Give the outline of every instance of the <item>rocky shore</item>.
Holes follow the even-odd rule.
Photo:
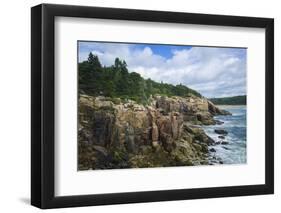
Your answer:
[[[125,101],[118,98],[109,98],[100,96],[96,97],[85,95],[79,95],[79,119],[78,142],[78,170],[101,169],[130,168],[164,167],[173,166],[209,165],[219,163],[223,163],[221,159],[217,159],[214,154],[215,150],[213,147],[218,142],[209,137],[200,126],[205,125],[222,124],[221,122],[212,118],[216,115],[229,115],[230,113],[217,107],[207,99],[194,96],[184,98],[176,96],[174,97],[154,96],[149,98],[149,103],[145,106],[130,100]],[[220,128],[216,134],[221,134],[221,140],[226,133]],[[219,143],[227,143],[224,140]]]

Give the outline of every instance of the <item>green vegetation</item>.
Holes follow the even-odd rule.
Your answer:
[[[215,98],[211,98],[210,101],[211,101],[215,104],[218,105],[246,105],[246,95],[242,96],[235,96],[231,97]]]
[[[102,66],[97,56],[90,53],[87,61],[79,62],[79,94],[86,94],[96,96],[101,95],[113,98],[130,99],[143,104],[147,104],[150,96],[156,94],[168,96],[179,96],[183,97],[191,95],[191,94],[196,96],[201,97],[200,93],[185,86],[180,84],[175,86],[171,84],[163,83],[159,83],[154,81],[150,79],[145,79],[141,77],[139,73],[133,72],[129,72],[125,61],[118,58],[115,59],[114,65],[108,67]]]

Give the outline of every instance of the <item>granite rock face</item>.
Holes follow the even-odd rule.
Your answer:
[[[178,97],[169,97],[157,96],[151,97],[149,105],[144,106],[129,100],[123,102],[119,100],[99,96],[95,97],[84,95],[80,95],[79,100],[79,120],[78,143],[78,170],[99,169],[128,168],[155,167],[169,166],[200,165],[209,164],[208,160],[209,152],[208,146],[213,145],[215,142],[208,136],[204,132],[200,125],[206,125],[215,124],[214,115],[225,115],[229,113],[218,108],[205,98],[200,98],[192,96],[186,98]]]

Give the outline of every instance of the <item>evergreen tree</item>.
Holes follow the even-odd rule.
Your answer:
[[[101,64],[97,55],[93,55],[90,51],[88,58],[88,62],[94,69],[98,69],[102,68]]]
[[[91,51],[88,56],[88,63],[91,64],[92,64],[94,60],[94,56]]]
[[[79,63],[78,67],[79,71],[79,91],[93,96],[102,95],[110,97],[118,97],[122,99],[131,99],[143,104],[147,104],[150,95],[160,94],[159,95],[171,96],[175,95],[184,97],[192,94],[201,97],[199,93],[181,84],[175,86],[171,84],[163,83],[164,82],[158,83],[150,79],[145,80],[141,75],[135,72],[129,72],[127,66],[126,60],[121,60],[117,57],[114,62],[114,65],[110,66],[111,67],[102,66],[97,55],[94,55],[90,52],[88,56],[88,60],[83,62]]]
[[[115,59],[114,66],[117,70],[118,69],[120,68],[121,62],[119,58],[118,57]]]

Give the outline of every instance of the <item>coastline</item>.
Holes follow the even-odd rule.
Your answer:
[[[222,116],[224,115],[215,116],[213,118],[223,122],[221,125],[200,126],[204,129],[205,133],[215,141],[215,145],[213,147],[215,150],[214,155],[222,159],[224,164],[243,164],[247,163],[247,158],[246,129],[246,105],[215,105],[218,107],[229,111],[233,114],[230,116]],[[225,130],[228,134],[222,135],[215,133],[216,128],[217,129]]]
[[[103,169],[137,168],[160,167],[183,166],[212,165],[225,163],[221,159],[216,157],[214,153],[214,149],[215,141],[205,133],[203,127],[217,124],[220,122],[213,118],[216,116],[231,115],[228,111],[220,109],[207,99],[195,96],[183,97],[175,96],[171,97],[167,97],[159,95],[151,96],[150,101],[148,105],[143,105],[130,100],[123,101],[119,99],[100,96],[79,95],[79,143],[78,147],[79,153],[79,170]]]

